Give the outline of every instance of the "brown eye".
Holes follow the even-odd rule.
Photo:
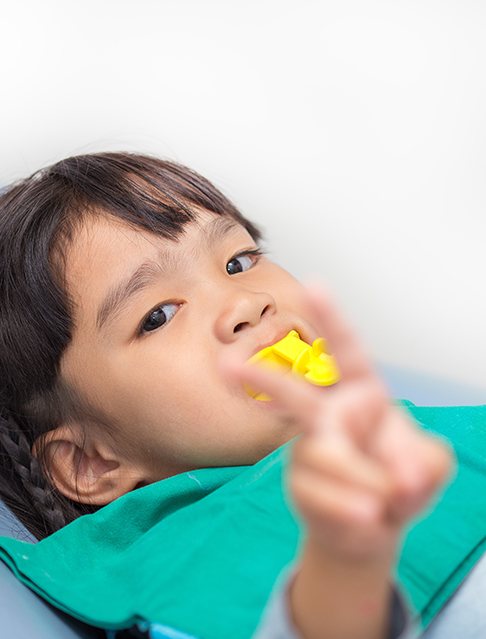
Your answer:
[[[179,306],[179,304],[171,303],[165,303],[152,310],[143,322],[140,329],[140,333],[150,332],[168,323],[176,313]]]
[[[256,249],[254,250],[245,252],[232,258],[226,265],[226,270],[229,275],[231,275],[249,270],[258,260],[262,253],[262,249]]]

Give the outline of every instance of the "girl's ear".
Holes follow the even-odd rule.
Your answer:
[[[95,505],[105,505],[124,494],[142,485],[148,484],[143,469],[133,466],[124,458],[118,457],[116,453],[100,439],[85,441],[81,429],[72,424],[68,426],[60,426],[38,438],[32,449],[32,454],[37,457],[42,444],[44,448],[44,457],[50,479],[58,491],[73,501]]]

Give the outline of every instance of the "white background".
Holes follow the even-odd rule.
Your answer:
[[[69,155],[106,150],[139,150],[182,162],[206,175],[267,232],[272,257],[300,277],[313,275],[328,283],[348,318],[377,359],[486,389],[486,249],[486,139],[486,3],[479,0],[336,1],[86,0],[79,2],[45,0],[1,3],[0,184],[5,184]]]

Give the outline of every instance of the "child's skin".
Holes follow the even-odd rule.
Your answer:
[[[307,523],[308,537],[290,597],[293,619],[304,639],[384,638],[389,591],[388,581],[400,530],[409,517],[419,511],[447,475],[451,458],[443,445],[418,431],[406,414],[392,405],[356,340],[325,295],[308,293],[290,274],[264,257],[234,256],[257,247],[245,228],[236,224],[209,245],[208,233],[215,220],[226,223],[228,219],[201,211],[197,224],[189,224],[183,236],[174,242],[129,227],[109,217],[93,218],[80,231],[67,255],[66,282],[75,307],[73,339],[61,361],[61,376],[92,406],[92,418],[61,425],[45,436],[52,478],[58,489],[71,499],[103,505],[138,486],[201,467],[252,464],[294,436],[303,433],[294,446],[288,480],[293,499]],[[302,381],[243,364],[253,353],[283,337],[293,327],[307,343],[324,335],[337,361],[343,378],[334,388],[316,389]],[[150,286],[130,299],[124,294],[126,305],[101,331],[96,328],[96,315],[110,288],[129,277],[148,258],[164,266]],[[170,321],[141,336],[137,334],[141,321],[160,304]],[[243,380],[275,398],[271,404],[251,399],[242,387]],[[229,263],[243,272],[226,271]]]

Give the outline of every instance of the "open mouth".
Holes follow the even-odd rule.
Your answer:
[[[249,359],[250,362],[257,363],[271,369],[276,369],[284,373],[290,373],[295,359],[299,354],[303,347],[308,349],[308,344],[302,341],[299,334],[296,329],[290,329],[283,337],[259,350]],[[246,392],[255,400],[268,403],[273,400],[266,393],[249,387],[245,385]]]
[[[341,378],[334,358],[327,351],[326,341],[322,338],[317,338],[310,344],[303,340],[295,329],[291,329],[286,335],[276,342],[265,347],[255,353],[248,361],[272,369],[277,370],[285,374],[295,373],[306,379],[309,383],[319,386],[327,386],[335,384]],[[257,389],[253,389],[245,386],[246,392],[253,398],[259,401],[268,402],[271,398],[265,393]]]

